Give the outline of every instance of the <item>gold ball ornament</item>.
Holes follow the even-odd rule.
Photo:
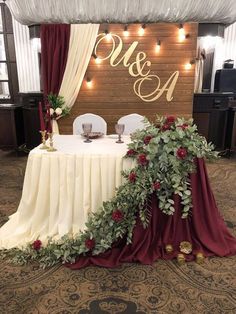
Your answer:
[[[190,242],[186,241],[182,241],[180,244],[179,249],[180,247],[180,252],[181,252],[185,254],[190,254],[192,251],[192,244]]]
[[[198,252],[196,255],[196,261],[198,264],[202,264],[204,262],[205,258],[202,252]]]
[[[177,256],[177,260],[179,265],[184,265],[185,263],[185,255],[181,253],[180,252]]]
[[[172,245],[171,244],[167,244],[165,247],[165,250],[167,254],[169,254],[173,252],[174,250]]]

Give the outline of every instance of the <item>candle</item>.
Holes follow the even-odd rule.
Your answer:
[[[48,103],[46,104],[47,112],[47,123],[48,121],[47,127],[47,131],[48,133],[52,133],[52,127],[51,120],[50,111],[50,107]]]
[[[39,111],[40,125],[40,129],[41,131],[45,131],[45,125],[43,113],[42,107],[42,103],[40,101],[39,104]]]

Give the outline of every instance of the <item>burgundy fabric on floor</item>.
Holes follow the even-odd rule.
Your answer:
[[[236,239],[229,232],[220,214],[210,187],[205,166],[204,160],[200,159],[196,160],[197,168],[197,172],[191,175],[191,181],[193,201],[193,208],[191,217],[187,219],[181,219],[181,206],[179,197],[175,195],[175,213],[172,217],[164,214],[159,210],[157,200],[153,196],[152,205],[152,217],[148,228],[144,230],[141,223],[138,219],[133,234],[133,241],[131,245],[126,245],[125,239],[116,244],[113,248],[104,253],[97,256],[79,256],[75,264],[67,264],[66,266],[72,269],[77,269],[91,265],[95,265],[107,267],[115,267],[119,265],[123,262],[139,262],[143,264],[151,264],[159,258],[166,259],[174,259],[179,252],[179,245],[181,241],[188,241],[192,243],[193,247],[193,251],[191,255],[186,255],[186,260],[192,260],[195,258],[194,254],[198,252],[203,252],[205,256],[228,256],[236,254]],[[166,254],[165,249],[165,244],[171,244],[175,247],[173,254]]]
[[[58,95],[66,66],[69,46],[70,34],[70,24],[48,24],[46,25],[41,25],[40,29],[41,45],[41,66],[43,82],[44,94],[45,98],[50,93]]]

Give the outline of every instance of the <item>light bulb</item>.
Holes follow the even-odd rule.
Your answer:
[[[102,63],[101,62],[101,59],[98,57],[95,58],[95,63],[98,64]]]
[[[156,45],[156,52],[158,53],[160,51],[161,47],[161,43],[159,40]]]
[[[92,86],[92,81],[89,79],[86,80],[87,86],[89,88],[93,87]]]
[[[185,69],[188,70],[190,70],[192,66],[191,63],[186,63],[185,65]]]
[[[142,25],[139,29],[138,33],[139,33],[140,36],[144,35],[145,31],[145,25]]]
[[[126,24],[124,28],[123,34],[125,37],[129,36],[128,26]]]
[[[111,33],[107,32],[106,33],[106,40],[109,41],[110,41],[112,37]]]

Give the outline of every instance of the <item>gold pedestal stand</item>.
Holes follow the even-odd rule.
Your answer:
[[[46,144],[46,137],[47,131],[45,130],[43,131],[38,131],[41,133],[42,141],[42,146],[41,144],[40,149],[49,149],[49,148]]]
[[[53,147],[53,133],[48,133],[49,139],[49,145],[50,145],[48,149],[46,150],[49,152],[53,152],[57,151],[57,149]]]

